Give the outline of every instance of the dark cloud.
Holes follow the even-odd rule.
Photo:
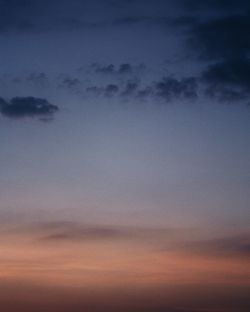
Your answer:
[[[133,70],[131,65],[127,63],[123,64],[121,64],[118,70],[118,73],[123,74],[128,74],[132,73]]]
[[[0,111],[2,115],[11,118],[36,117],[47,118],[52,118],[55,112],[59,110],[57,106],[51,104],[45,99],[38,98],[32,97],[14,97],[16,98],[12,98],[10,102],[8,102],[2,99],[0,99]]]
[[[9,104],[4,100],[4,99],[0,97],[0,109],[1,109],[5,106]]]
[[[191,31],[191,35],[189,41],[194,51],[202,58],[208,60],[231,58],[235,58],[248,57],[250,50],[250,35],[249,31],[250,27],[250,15],[232,15],[230,16],[226,16],[210,20],[197,24],[195,24]]]
[[[193,77],[183,78],[179,80],[171,77],[164,77],[155,83],[153,82],[149,85],[139,90],[139,84],[138,80],[128,80],[125,85],[126,86],[115,84],[110,84],[105,87],[91,86],[86,89],[87,94],[95,96],[107,96],[111,97],[119,95],[129,100],[137,99],[141,99],[145,100],[149,98],[157,97],[163,99],[168,102],[172,101],[179,98],[182,99],[195,99],[197,96],[197,91],[198,87],[196,78]]]
[[[206,85],[206,90],[207,94],[220,100],[229,102],[243,100],[249,98],[250,94],[250,60],[243,58],[241,59],[227,60],[208,66],[206,70],[202,73],[202,80]]]
[[[180,98],[193,99],[197,97],[197,82],[195,78],[194,77],[184,78],[178,80],[174,78],[170,77],[163,77],[160,81],[155,84],[155,87],[156,95],[162,98],[167,101],[170,101],[176,98]]]
[[[196,23],[192,25],[189,40],[189,46],[199,59],[205,61],[209,61],[209,64],[204,67],[201,74],[201,80],[205,87],[205,93],[210,97],[216,98],[220,101],[233,102],[240,101],[244,101],[248,99],[250,94],[250,62],[249,58],[250,54],[250,15],[242,14],[222,14],[218,18],[218,13],[216,18],[208,18],[204,21],[200,23]],[[221,3],[222,7],[226,7],[226,3]],[[232,5],[236,3],[232,1]],[[242,4],[240,0],[239,6]]]

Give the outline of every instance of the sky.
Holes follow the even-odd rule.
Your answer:
[[[0,164],[0,310],[4,312],[70,312],[135,312],[247,312],[250,308],[249,292],[250,288],[250,100],[250,2],[242,0],[213,1],[183,0],[0,0]]]

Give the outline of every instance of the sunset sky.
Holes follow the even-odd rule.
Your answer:
[[[193,0],[0,0],[0,164],[0,312],[250,312],[250,46],[250,2],[243,0],[211,1]]]

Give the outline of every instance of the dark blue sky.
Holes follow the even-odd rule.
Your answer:
[[[248,57],[250,49],[248,3],[229,1],[203,3],[199,1],[37,1],[2,1],[1,6],[1,69],[0,86],[2,161],[4,165],[2,190],[8,185],[4,195],[3,209],[17,209],[17,205],[8,203],[14,199],[10,192],[22,184],[22,205],[27,206],[26,188],[33,187],[32,179],[39,178],[39,193],[48,188],[55,206],[59,208],[61,204],[57,182],[69,191],[64,193],[71,200],[76,195],[76,206],[81,206],[81,200],[76,190],[87,193],[90,201],[100,186],[107,197],[118,198],[123,192],[122,183],[135,183],[131,197],[139,207],[150,206],[155,200],[147,198],[149,188],[152,193],[149,198],[156,198],[157,204],[154,210],[166,211],[166,206],[176,206],[170,215],[184,215],[197,214],[197,221],[213,212],[211,217],[221,221],[236,217],[244,222],[249,200],[245,192],[249,185],[248,169],[249,161],[249,119],[250,65]],[[121,183],[121,189],[111,190],[101,182],[108,178],[112,186]],[[50,209],[49,198],[39,200],[40,208]],[[192,189],[195,194],[186,208],[186,197]],[[215,188],[213,179],[225,190],[224,196]],[[124,200],[122,206],[117,210],[127,211]],[[29,198],[32,207],[37,198]],[[7,178],[11,171],[11,183]],[[58,181],[53,181],[58,172]],[[53,150],[53,158],[49,150]]]

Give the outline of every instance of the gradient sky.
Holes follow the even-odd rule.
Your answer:
[[[249,292],[250,288],[250,121],[250,5],[248,1],[146,0],[0,0],[0,43],[1,47],[0,88],[0,164],[0,310],[4,312],[67,312],[72,311],[97,312],[101,311],[140,312],[245,312],[250,310]]]

